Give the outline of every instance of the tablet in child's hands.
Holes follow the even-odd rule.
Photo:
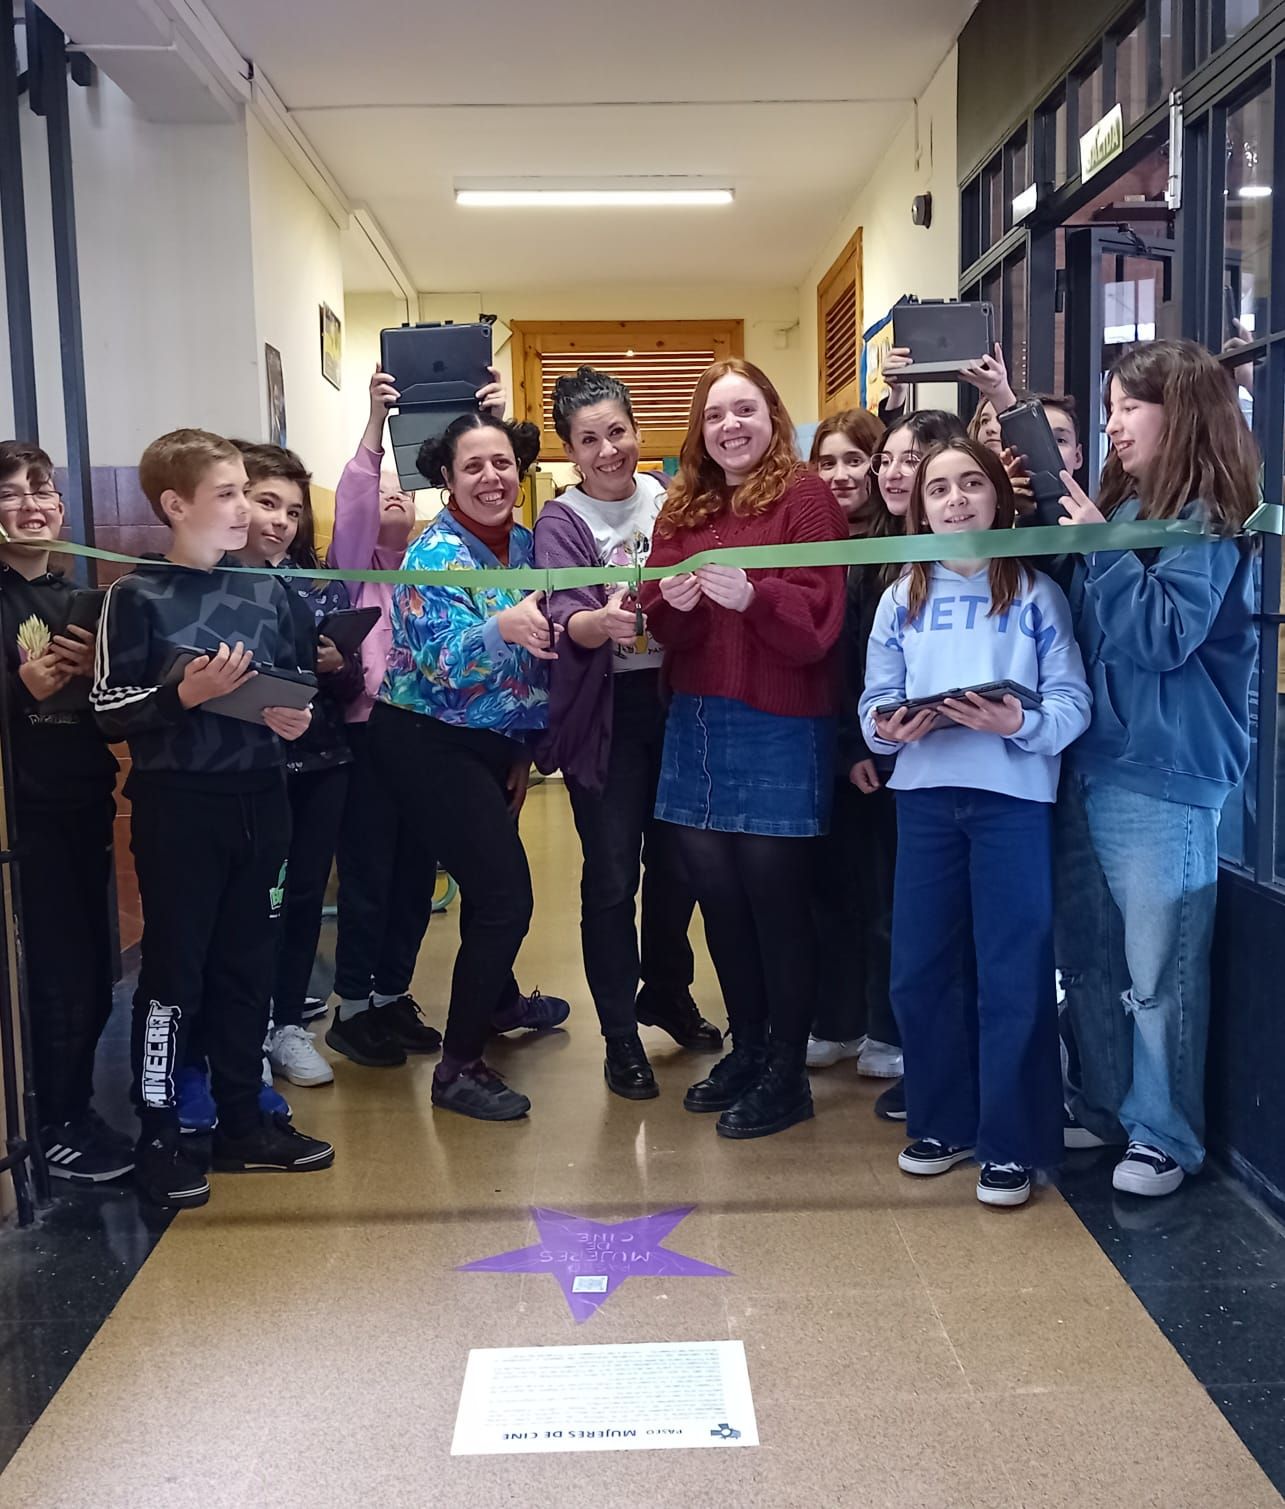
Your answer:
[[[890,717],[903,707],[909,717],[922,710],[937,707],[948,699],[964,699],[971,692],[989,701],[1002,702],[1006,696],[1014,696],[1025,710],[1038,709],[1042,704],[1042,698],[1038,693],[1010,679],[943,691],[935,694],[877,707],[874,712],[880,717]]]
[[[323,618],[318,626],[318,635],[330,639],[341,655],[346,657],[354,653],[373,630],[381,615],[381,610],[377,606],[336,611]]]
[[[244,721],[263,725],[263,710],[269,707],[308,708],[316,696],[318,685],[316,676],[302,669],[293,671],[256,662],[253,667],[255,674],[231,692],[201,704],[199,710]],[[182,647],[174,649],[162,672],[162,684],[174,684],[181,681],[188,665],[194,660],[212,655],[214,651]]]

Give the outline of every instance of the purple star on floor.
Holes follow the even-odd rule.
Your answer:
[[[609,1224],[554,1210],[530,1208],[541,1237],[539,1243],[461,1265],[457,1272],[553,1273],[557,1278],[577,1324],[589,1319],[619,1285],[631,1276],[729,1276],[729,1271],[666,1249],[660,1244],[696,1206],[685,1206],[636,1219]]]

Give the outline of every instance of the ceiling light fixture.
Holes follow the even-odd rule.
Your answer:
[[[1273,192],[1272,187],[1267,185],[1246,184],[1239,189],[1238,196],[1243,199],[1254,200],[1270,198]]]
[[[455,201],[459,206],[498,208],[598,208],[678,206],[724,206],[734,202],[734,191],[724,184],[681,176],[665,178],[632,178],[601,180],[563,180],[529,179],[458,182],[454,185]]]

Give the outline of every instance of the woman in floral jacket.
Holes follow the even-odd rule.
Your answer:
[[[459,586],[400,585],[394,590],[389,668],[371,720],[371,743],[377,769],[414,828],[427,864],[440,860],[462,888],[461,942],[454,969],[443,1056],[433,1079],[432,1104],[483,1120],[511,1120],[526,1114],[531,1104],[482,1062],[489,1032],[513,1026],[554,1026],[567,1018],[567,1002],[538,995],[522,998],[513,975],[513,964],[530,922],[533,903],[530,875],[516,820],[526,794],[531,740],[547,725],[547,661],[557,657],[540,594],[471,584],[463,575]],[[454,421],[439,441],[425,443],[417,462],[422,475],[447,491],[447,506],[407,552],[407,571],[444,571],[531,566],[532,535],[512,518],[521,480],[539,453],[538,430],[471,412]],[[532,1004],[541,1006],[544,1020],[531,1021]]]

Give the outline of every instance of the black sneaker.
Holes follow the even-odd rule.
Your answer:
[[[306,1022],[323,1017],[327,1014],[329,1007],[324,999],[309,996],[305,998],[304,1007],[302,1013],[302,1020]]]
[[[1013,1163],[994,1164],[987,1163],[982,1166],[977,1185],[977,1198],[981,1203],[996,1207],[1015,1207],[1023,1205],[1029,1200],[1031,1189],[1029,1173],[1022,1165]]]
[[[387,1038],[407,1054],[435,1054],[442,1049],[442,1037],[439,1031],[425,1022],[419,1005],[408,992],[393,1002],[383,1006],[372,1006],[370,1013]]]
[[[500,1034],[521,1030],[533,1032],[549,1031],[565,1024],[570,1014],[570,1003],[564,999],[545,995],[536,987],[529,995],[520,995],[506,1008],[498,1013],[491,1030]]]
[[[304,1173],[326,1169],[334,1163],[334,1147],[327,1142],[309,1137],[295,1129],[286,1116],[261,1117],[260,1124],[243,1136],[233,1137],[221,1128],[214,1133],[212,1167],[219,1172],[279,1171]]]
[[[526,1116],[532,1105],[527,1097],[509,1088],[498,1074],[479,1059],[465,1068],[451,1081],[444,1083],[434,1074],[430,1100],[434,1106],[484,1121],[511,1121]]]
[[[209,1201],[210,1185],[202,1170],[181,1151],[177,1139],[158,1136],[139,1142],[135,1156],[133,1175],[136,1186],[145,1200],[158,1207],[174,1210],[203,1206]]]
[[[337,1012],[324,1038],[328,1045],[354,1062],[367,1067],[399,1067],[406,1063],[406,1050],[388,1035],[373,1007],[343,1021]]]
[[[974,1148],[952,1147],[934,1139],[919,1139],[901,1151],[898,1159],[899,1167],[909,1174],[928,1176],[943,1174],[959,1164],[972,1160],[974,1153]]]
[[[660,1094],[652,1069],[637,1033],[626,1038],[606,1040],[604,1073],[608,1088],[615,1094],[627,1099],[638,1100],[655,1098]]]
[[[122,1178],[135,1167],[134,1142],[107,1126],[92,1110],[79,1118],[43,1129],[41,1139],[50,1176],[81,1184],[96,1184]]]
[[[707,1078],[692,1086],[684,1097],[684,1108],[697,1113],[727,1111],[762,1078],[767,1062],[766,1036],[742,1036],[733,1038],[733,1050],[716,1064]]]
[[[881,1119],[894,1122],[904,1122],[907,1118],[907,1114],[903,1079],[898,1079],[875,1100],[874,1105],[875,1115]]]
[[[668,1033],[681,1046],[690,1050],[719,1052],[723,1045],[723,1035],[716,1026],[704,1019],[688,990],[678,994],[667,994],[644,983],[636,1002],[637,1019],[640,1025],[656,1027]]]
[[[750,1139],[777,1133],[814,1116],[813,1102],[802,1047],[795,1053],[784,1053],[779,1049],[774,1050],[766,1071],[735,1105],[721,1115],[716,1125],[717,1135],[735,1139]]]

